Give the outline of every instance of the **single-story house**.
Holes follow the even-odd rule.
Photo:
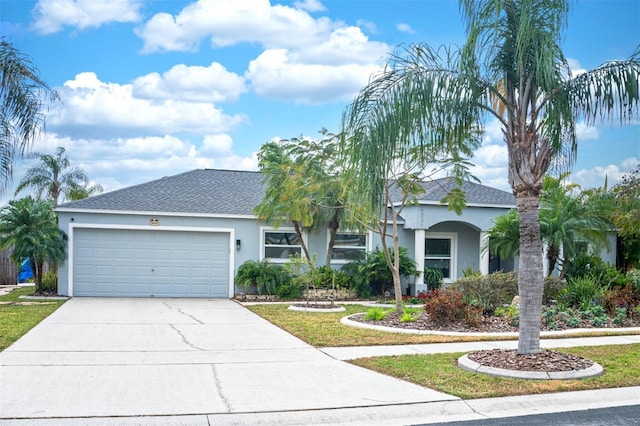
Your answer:
[[[230,298],[235,294],[234,279],[238,267],[245,261],[266,259],[272,262],[287,262],[289,254],[301,253],[301,247],[293,228],[284,224],[277,229],[256,219],[253,209],[262,200],[265,190],[260,172],[199,169],[57,206],[59,226],[68,236],[68,258],[59,268],[58,294],[72,296],[141,297],[187,297]],[[482,249],[486,242],[486,231],[493,226],[492,220],[515,206],[515,201],[511,193],[469,182],[464,183],[468,206],[460,217],[439,202],[455,183],[447,179],[424,182],[425,193],[419,197],[419,203],[404,208],[399,242],[417,262],[419,271],[427,267],[438,267],[444,272],[445,282],[453,282],[469,268],[484,273],[499,269],[513,270],[513,261],[501,262]],[[331,265],[338,267],[364,250],[370,251],[381,242],[375,233],[362,236],[344,230],[338,236]],[[309,248],[322,261],[327,250],[329,231],[325,228],[306,233],[305,238]],[[411,287],[415,291],[427,289],[419,276]]]

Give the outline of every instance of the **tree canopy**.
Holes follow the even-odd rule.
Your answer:
[[[38,70],[28,57],[18,50],[9,42],[3,38],[0,41],[0,195],[4,193],[13,175],[13,165],[16,155],[24,155],[38,138],[46,120],[43,114],[44,102],[48,99],[57,100],[58,96],[56,92],[51,90],[44,81],[40,78]]]
[[[640,48],[627,60],[609,61],[590,71],[574,76],[562,51],[561,44],[571,4],[571,0],[460,0],[460,8],[466,27],[467,40],[460,49],[434,48],[425,44],[410,45],[393,55],[384,72],[374,77],[347,108],[343,116],[343,132],[352,145],[348,163],[363,166],[353,187],[374,205],[382,193],[383,177],[394,153],[425,147],[465,155],[470,148],[466,142],[473,131],[482,129],[490,119],[500,124],[508,155],[508,180],[515,196],[520,220],[519,292],[520,300],[519,354],[530,354],[540,352],[540,328],[543,287],[542,254],[539,214],[539,199],[545,174],[550,170],[563,171],[569,168],[575,159],[578,143],[575,125],[580,119],[590,126],[602,122],[628,123],[639,115],[640,103]]]

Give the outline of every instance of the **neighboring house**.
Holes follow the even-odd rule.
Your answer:
[[[244,261],[268,259],[273,262],[286,262],[289,255],[302,252],[299,241],[292,227],[284,225],[277,229],[256,220],[253,210],[265,195],[260,172],[213,170],[192,171],[57,206],[60,228],[68,234],[68,259],[59,269],[58,294],[73,296],[164,297],[193,297],[228,298],[234,296],[234,273]],[[512,270],[513,262],[490,261],[487,251],[481,249],[486,240],[486,232],[493,224],[492,219],[514,207],[514,197],[509,193],[482,185],[466,182],[463,186],[467,199],[467,207],[459,217],[438,201],[455,185],[451,180],[442,179],[423,184],[426,192],[419,197],[419,204],[405,207],[399,243],[408,249],[422,271],[424,267],[439,267],[444,273],[446,282],[454,281],[468,269],[485,273],[498,269]],[[361,235],[345,232],[338,235],[332,263],[336,267],[379,245],[379,237],[374,234]],[[328,243],[328,229],[318,229],[304,236],[310,251],[318,255],[319,263],[323,263]],[[414,283],[413,292],[426,289],[420,276]]]

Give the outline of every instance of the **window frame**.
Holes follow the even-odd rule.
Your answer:
[[[266,256],[266,233],[270,232],[277,233],[290,233],[298,237],[293,227],[282,227],[278,228],[272,227],[264,226],[260,228],[260,261],[265,260],[270,263],[285,263],[289,261],[289,257],[285,258],[274,258]],[[304,257],[302,245],[268,245],[271,247],[298,247],[300,257]],[[306,235],[305,231],[302,234],[302,238],[305,244],[307,244]]]
[[[427,260],[449,260],[449,277],[444,277],[443,280],[446,283],[451,283],[457,280],[457,240],[458,236],[457,233],[441,232],[425,232],[424,253],[423,252],[424,264],[423,264],[426,269]],[[428,257],[426,253],[427,247],[427,240],[433,239],[448,240],[450,241],[450,250],[449,257],[435,256]]]
[[[336,237],[338,234],[357,235],[359,236],[364,235],[365,239],[365,243],[364,246],[343,246],[334,244],[333,249],[339,248],[346,249],[357,250],[361,250],[365,253],[371,252],[372,248],[372,232],[368,231],[361,233],[357,231],[347,230],[337,230]],[[331,264],[346,264],[352,261],[348,259],[337,259],[333,258],[333,250],[330,259]],[[328,251],[330,238],[330,230],[327,228],[326,251]]]

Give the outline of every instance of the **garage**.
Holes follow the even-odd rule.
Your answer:
[[[169,230],[85,228],[76,228],[73,233],[72,246],[72,276],[73,296],[112,297],[165,297],[228,298],[230,282],[230,233],[224,232]]]

